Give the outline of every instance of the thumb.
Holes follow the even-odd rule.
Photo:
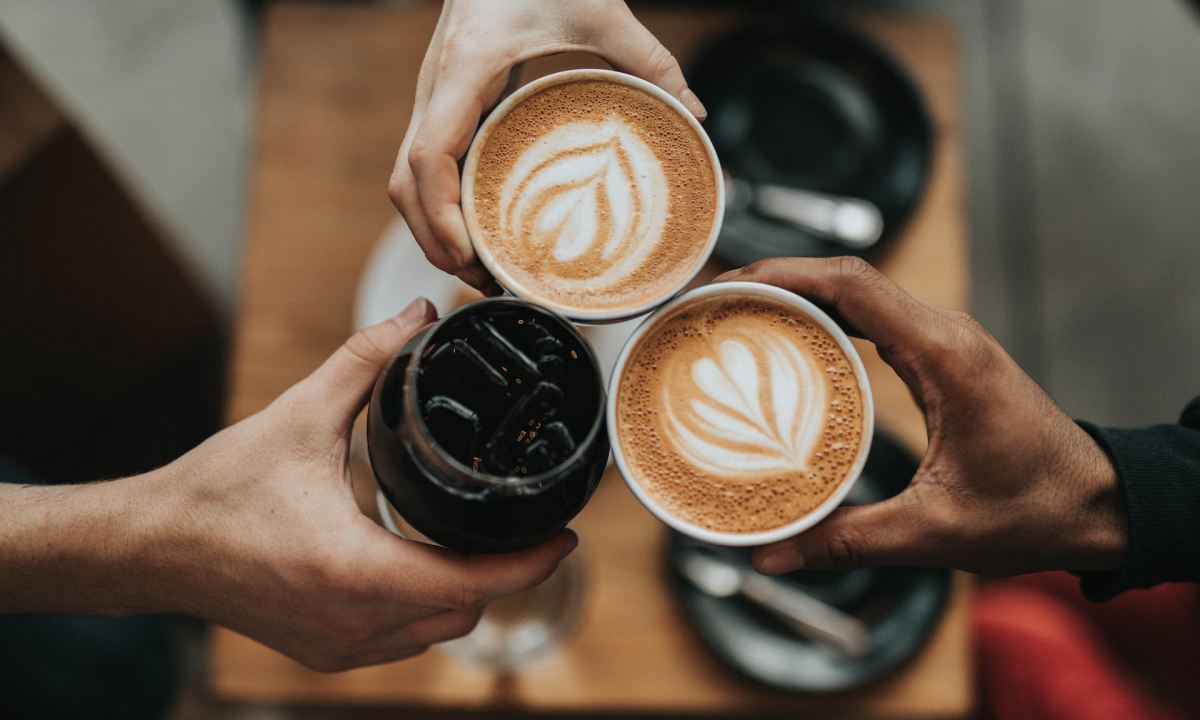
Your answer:
[[[426,298],[418,297],[395,317],[359,331],[353,335],[302,383],[298,390],[318,411],[348,427],[363,405],[380,372],[416,331],[436,319],[436,309]]]
[[[926,538],[908,491],[898,496],[882,502],[861,506],[839,508],[819,524],[795,537],[756,549],[753,554],[753,567],[765,574],[780,574],[796,570],[843,571],[865,566],[886,565],[924,565],[928,559]]]
[[[866,262],[856,257],[821,258],[771,258],[718,276],[714,282],[745,281],[764,283],[786,289],[821,306],[850,334],[867,339],[876,346],[881,356],[900,376],[923,406],[928,388],[920,383],[918,368],[926,366],[929,360],[944,356],[952,327],[944,312],[920,302]]]
[[[761,282],[788,290],[821,306],[832,315],[852,334],[869,340],[881,348],[890,350],[902,345],[931,341],[939,328],[938,316],[933,308],[923,304],[865,261],[855,257],[813,258],[788,258],[766,259],[716,277],[714,282],[735,281]]]
[[[595,47],[591,49],[617,69],[640,77],[660,87],[681,102],[693,115],[702,121],[707,115],[707,111],[697,96],[688,87],[681,68],[671,52],[624,7],[624,12],[615,20],[607,23],[597,33],[598,37],[593,38]]]

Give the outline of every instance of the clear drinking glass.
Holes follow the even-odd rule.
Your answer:
[[[553,652],[569,639],[580,619],[587,582],[587,560],[582,548],[578,548],[561,562],[554,574],[539,586],[495,601],[487,607],[475,629],[466,636],[440,644],[439,648],[460,660],[502,671],[515,669],[535,661]],[[388,530],[408,539],[429,542],[407,524],[378,489],[376,496],[381,521]]]

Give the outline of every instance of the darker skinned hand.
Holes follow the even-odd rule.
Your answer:
[[[797,569],[843,570],[870,565],[953,567],[987,574],[1010,574],[1055,569],[1079,571],[1118,569],[1125,549],[1126,521],[1114,468],[1104,451],[1051,401],[981,325],[965,312],[936,308],[921,303],[868,264],[856,258],[813,259],[789,258],[765,260],[717,279],[764,282],[795,292],[825,308],[851,333],[874,343],[879,353],[907,385],[925,417],[929,446],[908,488],[896,497],[872,505],[840,508],[808,532],[756,550],[753,563],[764,573],[782,573]]]

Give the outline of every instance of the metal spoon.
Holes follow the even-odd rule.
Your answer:
[[[883,220],[878,208],[872,203],[863,199],[819,193],[800,189],[768,184],[754,184],[725,172],[724,177],[727,206],[736,210],[753,208],[764,215],[803,228],[850,249],[861,250],[874,245],[879,239],[883,230]]]
[[[713,597],[731,597],[739,593],[777,615],[801,636],[818,642],[853,658],[865,656],[869,645],[868,627],[862,621],[823,602],[800,590],[783,584],[750,568],[744,568],[700,547],[693,547],[685,551],[679,564],[681,571],[700,590]]]

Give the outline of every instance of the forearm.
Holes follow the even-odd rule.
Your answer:
[[[0,484],[0,613],[43,612],[115,615],[169,611],[161,570],[162,533],[171,505],[165,491],[167,470],[123,479],[79,485],[39,486]]]

